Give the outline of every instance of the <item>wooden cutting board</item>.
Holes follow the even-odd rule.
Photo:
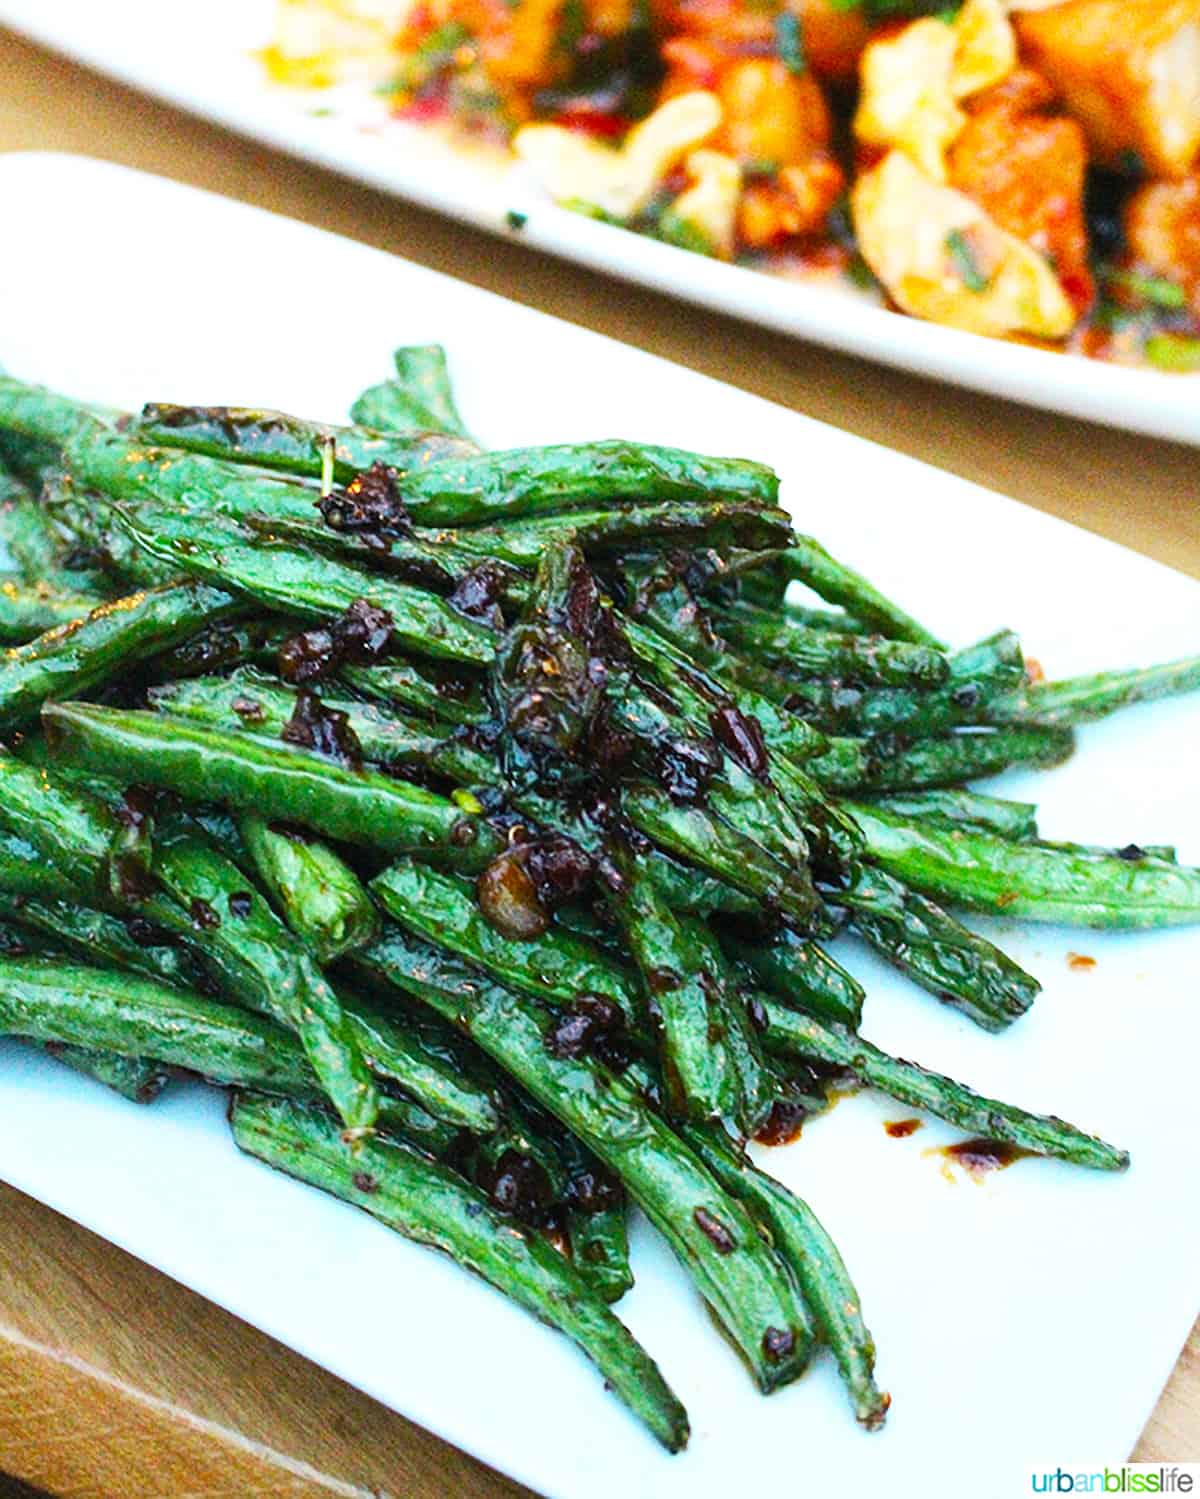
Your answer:
[[[0,32],[0,150],[55,149],[96,155],[218,191],[370,243],[710,374],[990,486],[1200,578],[1200,461],[1195,450],[1086,425],[871,366],[687,307],[477,233],[197,123]],[[0,1469],[70,1499],[351,1499],[513,1499],[524,1491],[60,1216],[0,1185]],[[1138,1460],[1200,1461],[1200,1335],[1196,1331],[1138,1447]]]

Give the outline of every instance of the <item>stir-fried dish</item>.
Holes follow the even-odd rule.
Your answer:
[[[887,1132],[902,1139],[931,1115],[963,1133],[942,1157],[977,1172],[1033,1155],[1112,1174],[1129,1165],[1128,1152],[1060,1118],[996,1099],[871,1043],[876,1003],[836,955],[855,939],[978,1027],[1005,1032],[1035,1004],[1040,982],[951,909],[1090,928],[1145,929],[1200,923],[1200,873],[1162,844],[1107,847],[1043,839],[1034,805],[978,792],[972,783],[1011,766],[1054,766],[1072,754],[1074,725],[1200,686],[1200,658],[1045,681],[1008,629],[952,650],[850,566],[793,529],[767,465],[620,439],[484,452],[467,433],[440,346],[397,350],[394,375],[363,390],[342,427],[259,409],[150,403],[137,413],[99,409],[0,373],[0,537],[14,561],[0,600],[0,1035],[19,1037],[132,1099],[150,1104],[179,1070],[233,1090],[229,1120],[240,1148],[447,1254],[575,1341],[649,1431],[672,1452],[688,1442],[688,1416],[653,1360],[610,1309],[634,1284],[626,1217],[635,1205],[673,1253],[764,1394],[798,1379],[822,1346],[832,1355],[857,1420],[873,1431],[889,1412],[858,1288],[811,1206],[753,1163],[746,1142],[784,1145],[849,1089],[872,1088],[904,1110]]]
[[[396,115],[508,142],[533,178],[561,205],[710,256],[787,277],[841,282],[908,314],[947,326],[1174,372],[1200,371],[1200,0],[969,0],[940,9],[934,0],[282,0],[268,66],[280,81],[318,86],[365,75],[387,96]]]

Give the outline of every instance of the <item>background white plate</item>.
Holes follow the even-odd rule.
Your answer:
[[[637,1287],[620,1309],[691,1408],[694,1445],[678,1459],[660,1454],[567,1344],[436,1255],[408,1246],[362,1215],[238,1156],[226,1135],[219,1093],[180,1085],[152,1110],[140,1110],[11,1042],[0,1045],[0,1175],[444,1436],[545,1493],[577,1499],[716,1499],[749,1487],[918,1499],[1027,1493],[1029,1468],[1123,1460],[1147,1417],[1197,1310],[1194,1064],[1200,1039],[1196,932],[1122,937],[1011,928],[1001,938],[1046,984],[1034,1011],[1004,1037],[987,1037],[846,943],[851,965],[870,985],[865,1031],[874,1040],[1018,1103],[1059,1112],[1133,1150],[1129,1175],[1110,1178],[1031,1159],[979,1185],[948,1181],[927,1148],[951,1137],[935,1123],[905,1142],[888,1139],[882,1121],[910,1112],[869,1096],[846,1101],[769,1164],[809,1198],[840,1243],[857,1279],[895,1405],[885,1433],[857,1431],[827,1359],[770,1401],[759,1398],[682,1277],[643,1224],[635,1235]],[[786,500],[802,524],[957,641],[1011,622],[1053,673],[1200,651],[1200,585],[1005,499],[697,375],[376,252],[190,189],[64,156],[0,159],[0,192],[18,229],[0,240],[0,361],[19,375],[129,407],[148,399],[271,404],[336,421],[360,386],[385,375],[396,342],[443,340],[470,425],[494,445],[619,435],[757,456],[779,466]],[[1183,857],[1200,860],[1195,768],[1200,702],[1142,708],[1084,735],[1077,763],[1041,778],[1012,776],[1004,789],[1041,799],[1047,836],[1179,843]],[[1089,974],[1067,969],[1071,947],[1099,959]]]
[[[188,4],[143,0],[0,0],[0,22],[149,93],[261,141],[492,231],[510,235],[505,214],[515,209],[529,216],[520,238],[532,245],[715,309],[826,345],[965,386],[1131,430],[1200,444],[1200,379],[1112,366],[959,332],[885,311],[825,285],[803,286],[707,259],[557,208],[534,189],[497,153],[463,153],[426,129],[386,120],[383,105],[361,88],[334,96],[272,87],[252,54],[270,38],[275,0],[209,0]],[[334,103],[332,118],[314,114]]]

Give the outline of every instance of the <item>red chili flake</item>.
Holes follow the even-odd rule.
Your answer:
[[[907,1138],[923,1127],[920,1118],[908,1118],[900,1120],[886,1121],[884,1127],[888,1135],[893,1138]]]

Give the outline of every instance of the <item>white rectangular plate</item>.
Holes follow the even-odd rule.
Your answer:
[[[0,21],[124,82],[241,133],[370,184],[500,234],[513,234],[506,217],[511,209],[527,215],[522,242],[706,306],[828,346],[993,394],[1115,426],[1200,444],[1200,379],[1113,366],[969,334],[887,312],[826,285],[803,286],[705,258],[557,208],[497,153],[459,150],[428,129],[387,120],[384,106],[364,88],[347,88],[332,96],[271,86],[254,55],[270,38],[275,0],[207,0],[195,5],[149,0],[0,0]]]
[[[677,1459],[660,1454],[567,1344],[438,1256],[405,1244],[364,1216],[239,1156],[227,1136],[219,1093],[178,1085],[151,1111],[128,1104],[14,1043],[0,1044],[0,1175],[459,1445],[546,1494],[582,1499],[716,1499],[753,1487],[917,1499],[1026,1492],[1030,1466],[1124,1459],[1152,1407],[1197,1310],[1194,1072],[1200,1028],[1197,933],[1111,936],[1011,927],[1001,940],[1046,983],[1033,1012],[1003,1037],[986,1036],[845,943],[870,992],[865,1031],[877,1042],[1028,1107],[1056,1111],[1132,1149],[1132,1171],[1112,1178],[1030,1159],[982,1184],[948,1180],[928,1148],[951,1138],[938,1124],[897,1142],[881,1126],[908,1111],[867,1096],[845,1102],[768,1163],[810,1200],[842,1246],[860,1288],[895,1408],[884,1434],[857,1431],[827,1358],[787,1391],[761,1400],[675,1266],[643,1224],[635,1235],[637,1286],[619,1310],[659,1360],[693,1414],[693,1446]],[[380,253],[215,197],[81,159],[35,155],[0,159],[0,191],[18,228],[0,241],[0,361],[18,375],[131,408],[146,399],[265,404],[337,421],[360,386],[384,376],[397,342],[444,341],[469,424],[492,446],[619,435],[757,457],[778,466],[796,518],[957,642],[1009,622],[1054,674],[1200,651],[1200,585],[1005,499],[702,377]],[[1048,835],[1117,843],[1178,841],[1183,858],[1200,859],[1195,770],[1200,704],[1184,701],[1135,711],[1083,735],[1077,763],[1042,777],[1010,776],[1005,790],[1039,798]],[[1087,974],[1067,968],[1072,947],[1098,959]]]

